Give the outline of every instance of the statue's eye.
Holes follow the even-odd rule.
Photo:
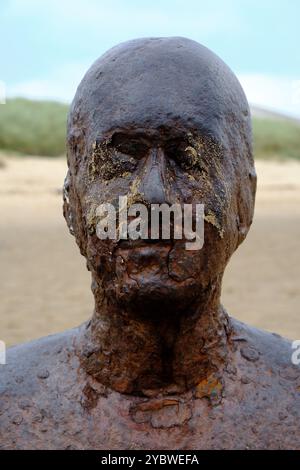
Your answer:
[[[130,136],[120,133],[116,133],[112,138],[111,145],[116,151],[121,153],[127,155],[131,156],[137,159],[143,158],[147,152],[149,148],[149,146],[146,141],[142,136]]]
[[[189,143],[180,141],[182,142],[174,142],[166,147],[166,154],[180,166],[184,171],[195,169],[200,166],[200,156],[195,148],[190,145]]]
[[[196,150],[196,149],[191,146],[185,146],[184,151],[180,153],[180,162],[182,167],[187,170],[192,169],[199,167],[200,161],[200,157]]]
[[[111,141],[103,141],[101,142],[95,141],[89,162],[88,167],[90,178],[93,182],[98,177],[106,181],[119,177],[126,177],[135,171],[138,164],[137,158],[129,154],[127,146],[123,148],[121,145],[112,145]]]
[[[124,154],[132,156],[138,159],[143,157],[147,151],[147,146],[142,142],[138,140],[128,140],[115,145],[116,150]]]
[[[135,171],[137,164],[137,163],[136,159],[128,154],[115,150],[112,155],[112,159],[113,163],[115,169],[119,169],[125,172],[129,172],[131,173]]]

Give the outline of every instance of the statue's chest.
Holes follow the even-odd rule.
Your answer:
[[[299,421],[281,410],[282,406],[267,400],[255,402],[252,397],[241,401],[224,398],[220,404],[214,406],[206,399],[197,399],[193,397],[177,398],[173,397],[145,400],[121,397],[116,394],[112,394],[106,398],[102,397],[94,408],[84,411],[81,421],[81,435],[87,448],[110,449],[215,449],[222,448],[227,449],[300,447]]]
[[[300,448],[300,430],[299,407],[292,396],[286,395],[277,400],[255,398],[252,394],[242,397],[234,396],[226,397],[215,407],[206,398],[198,399],[193,396],[152,399],[144,399],[123,396],[114,392],[104,396],[95,396],[88,402],[82,400],[77,394],[69,396],[56,395],[56,401],[46,400],[38,404],[43,413],[36,414],[35,408],[26,409],[19,420],[16,414],[4,413],[0,419],[6,431],[2,444],[5,448],[63,449],[129,449],[188,450],[197,449]]]

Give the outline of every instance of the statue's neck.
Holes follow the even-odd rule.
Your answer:
[[[94,315],[86,331],[82,353],[82,363],[87,373],[103,384],[119,392],[145,395],[149,395],[161,392],[180,393],[192,388],[213,374],[220,373],[226,362],[227,352],[228,318],[219,301],[219,289],[206,295],[205,300],[196,305],[191,312],[184,314],[156,314],[154,318],[124,311],[111,304],[105,299],[96,299],[96,306]]]

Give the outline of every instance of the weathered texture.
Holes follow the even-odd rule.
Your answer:
[[[151,397],[122,394],[102,385],[84,372],[77,354],[84,327],[9,349],[9,363],[1,373],[0,440],[1,448],[52,449],[222,449],[299,449],[300,372],[298,367],[290,365],[290,343],[277,336],[251,328],[232,320],[233,335],[229,345],[229,364],[222,374],[224,386],[221,400],[216,402],[215,397],[219,392],[218,381],[212,381],[205,387],[202,383],[188,391],[180,394],[171,389],[156,396]],[[243,357],[240,349],[250,347],[259,353],[259,359],[254,362]],[[49,377],[42,379],[37,376],[41,365],[49,371]]]
[[[91,272],[95,306],[92,320],[80,328],[13,348],[8,352],[8,365],[1,370],[1,445],[5,448],[183,449],[212,448],[300,448],[299,425],[299,404],[300,370],[290,364],[291,347],[289,342],[277,336],[250,328],[230,319],[220,303],[221,281],[228,259],[245,237],[252,222],[256,181],[251,144],[251,125],[248,104],[240,85],[230,70],[218,57],[196,42],[181,38],[158,38],[131,41],[111,49],[92,66],[79,86],[71,108],[68,123],[68,159],[69,169],[64,188],[64,215]],[[117,204],[119,195],[128,195],[128,203],[203,203],[205,207],[205,243],[200,251],[185,251],[185,240],[125,241],[101,240],[97,237],[95,208],[102,202]]]

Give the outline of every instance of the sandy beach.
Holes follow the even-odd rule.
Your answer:
[[[79,324],[89,317],[93,309],[92,296],[90,292],[90,277],[85,267],[85,260],[81,257],[73,239],[67,230],[62,214],[61,188],[66,171],[66,161],[62,158],[7,157],[2,155],[0,161],[0,299],[0,338],[10,345],[66,329]],[[256,165],[258,177],[258,190],[254,222],[247,239],[233,256],[225,274],[222,297],[223,304],[231,315],[245,322],[294,339],[300,338],[300,170],[300,163],[291,162],[258,161]]]

